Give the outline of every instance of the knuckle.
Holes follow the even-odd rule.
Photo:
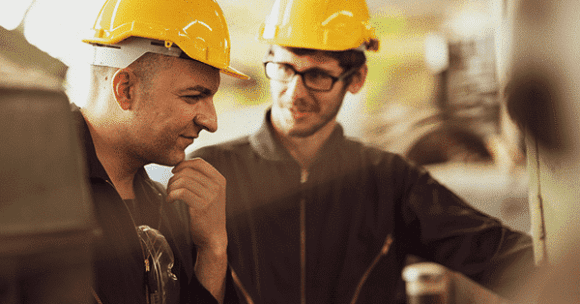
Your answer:
[[[185,197],[186,191],[186,190],[182,188],[178,188],[173,190],[168,194],[173,198],[178,199],[182,199]]]

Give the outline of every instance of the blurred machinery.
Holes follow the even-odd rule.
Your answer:
[[[578,248],[580,244],[580,233],[578,194],[580,190],[580,87],[580,66],[578,62],[578,51],[580,39],[577,29],[580,19],[577,12],[580,7],[579,1],[565,0],[556,2],[528,0],[513,0],[508,2],[506,17],[509,21],[503,34],[512,42],[506,49],[505,80],[502,84],[505,89],[507,106],[511,117],[524,132],[528,157],[527,166],[530,182],[529,197],[536,262],[546,267],[546,273],[537,280],[539,285],[529,289],[528,293],[534,295],[540,291],[540,297],[537,303],[580,303],[580,270]]]
[[[536,262],[544,268],[533,285],[522,291],[522,303],[580,303],[580,257],[578,249],[580,245],[580,233],[578,194],[580,190],[580,117],[580,66],[578,62],[578,51],[580,39],[577,29],[580,19],[578,12],[580,5],[579,1],[565,0],[555,2],[531,0],[502,0],[502,22],[500,28],[499,68],[501,95],[511,118],[524,133],[527,156],[527,170],[529,178],[529,201]]]
[[[467,303],[474,304],[487,304],[491,303],[504,304],[511,302],[480,286],[472,280],[460,273],[448,269],[438,264],[430,262],[420,262],[405,267],[402,274],[405,282],[406,300],[406,304],[463,304]]]
[[[501,133],[502,127],[498,77],[496,71],[495,37],[490,16],[485,12],[465,10],[442,21],[437,31],[424,35],[424,54],[425,68],[433,78],[432,94],[422,103],[406,101],[407,96],[401,96],[396,100],[385,100],[383,108],[377,116],[375,124],[369,132],[368,141],[397,153],[406,154],[415,144],[439,129],[460,129],[480,137],[482,142]],[[406,73],[405,78],[412,78],[416,76]],[[422,87],[423,90],[431,88]]]
[[[508,13],[513,22],[509,34],[512,42],[510,56],[506,65],[509,73],[508,81],[504,83],[509,113],[526,134],[526,145],[528,153],[528,171],[530,178],[530,191],[529,196],[533,225],[532,230],[535,243],[536,258],[539,264],[556,262],[566,254],[564,248],[578,242],[578,216],[580,209],[578,202],[580,162],[580,70],[578,62],[578,48],[580,37],[576,30],[580,17],[575,13],[580,7],[578,1],[560,1],[556,3],[526,0],[513,0]]]
[[[92,206],[86,181],[84,159],[81,158],[79,140],[73,127],[69,101],[62,89],[62,83],[67,69],[65,65],[29,44],[19,30],[9,31],[0,26],[0,141],[3,145],[0,149],[0,303],[88,303],[92,302],[91,289],[92,276],[91,259],[91,244],[96,228],[92,215]]]
[[[484,37],[479,37],[448,42],[449,58],[449,66],[437,75],[439,82],[439,93],[435,101],[442,114],[442,119],[445,123],[462,127],[478,134],[483,137],[499,133],[499,117],[500,113],[498,93],[498,87],[495,69],[494,40],[492,34]]]
[[[494,33],[491,29],[491,19],[488,13],[472,9],[466,10],[451,17],[443,26],[439,33],[432,33],[425,38],[425,57],[426,65],[435,77],[435,89],[434,96],[431,102],[436,110],[436,115],[429,120],[423,120],[416,123],[417,128],[429,123],[439,122],[444,127],[464,130],[465,133],[471,133],[479,137],[483,141],[500,133],[500,108],[499,85],[496,70],[495,39]]]

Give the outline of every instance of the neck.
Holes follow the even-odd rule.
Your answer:
[[[125,150],[122,145],[117,143],[112,137],[107,137],[106,134],[116,134],[111,130],[107,130],[106,127],[102,127],[90,120],[86,118],[87,123],[94,145],[97,157],[111,180],[110,180],[122,199],[131,199],[135,198],[133,183],[134,178],[139,169],[145,165],[132,158],[124,152]]]
[[[277,136],[283,145],[300,165],[303,170],[308,170],[311,165],[317,157],[319,151],[323,145],[330,136],[335,127],[336,123],[333,121],[328,123],[315,133],[307,137],[302,137],[290,136],[286,134],[283,134],[274,128]]]

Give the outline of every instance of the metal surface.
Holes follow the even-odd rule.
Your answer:
[[[4,47],[0,51],[0,141],[3,145],[0,149],[0,303],[89,303],[92,274],[91,263],[91,243],[96,230],[92,216],[92,206],[84,172],[84,161],[81,156],[78,138],[72,124],[72,118],[68,99],[62,90],[65,65],[28,44],[19,32],[1,29],[0,41]]]

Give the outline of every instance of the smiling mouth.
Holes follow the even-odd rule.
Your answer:
[[[185,136],[181,135],[180,137],[185,139],[190,142],[191,145],[194,141],[196,137]]]
[[[301,109],[291,108],[289,110],[291,114],[294,119],[298,119],[303,118],[315,112],[309,109]]]
[[[311,114],[309,113],[311,112],[297,112],[293,111],[291,112],[293,117],[293,118],[298,120],[299,119],[303,118]]]

